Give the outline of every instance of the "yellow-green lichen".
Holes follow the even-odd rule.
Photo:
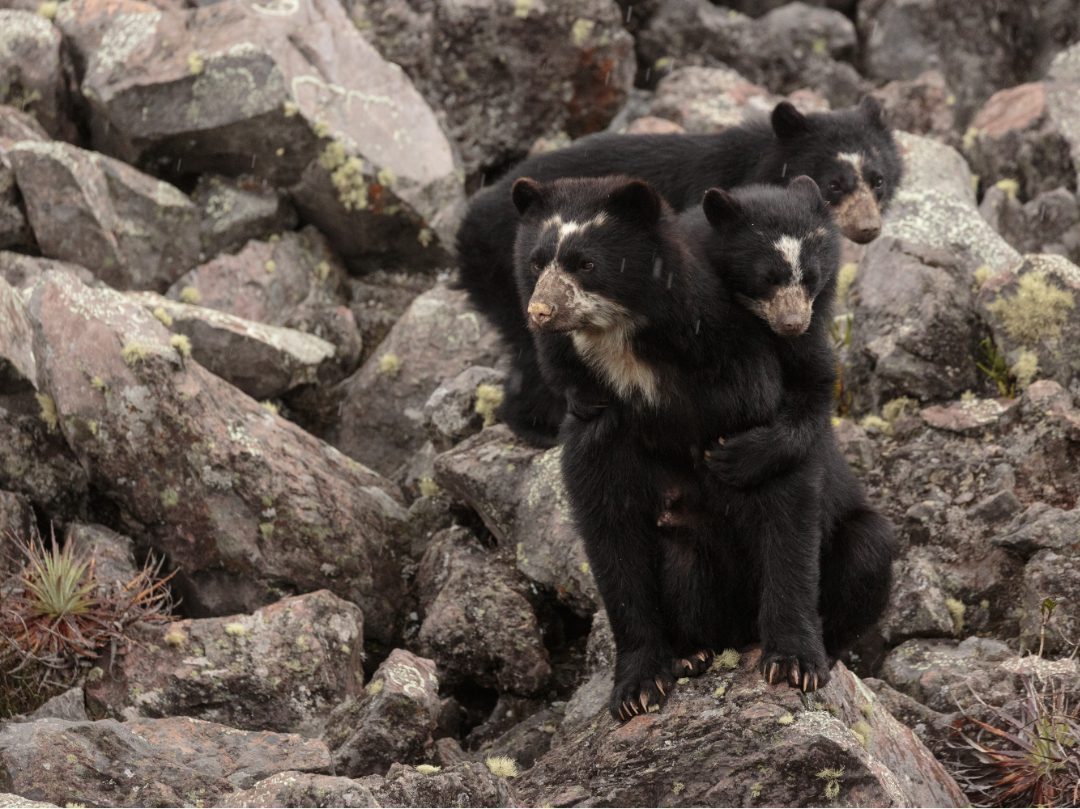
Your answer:
[[[851,731],[856,737],[864,749],[869,749],[872,732],[871,726],[865,721],[859,720],[850,727]]]
[[[175,334],[170,339],[170,346],[175,349],[182,359],[189,359],[192,354],[192,345],[190,340],[186,335],[180,334]]]
[[[385,685],[384,681],[380,679],[381,680],[373,680],[366,685],[365,691],[368,695],[373,697],[381,693]]]
[[[424,227],[419,230],[417,236],[417,240],[421,246],[421,247],[426,248],[430,245],[434,238],[434,233],[430,228]]]
[[[199,75],[203,73],[205,69],[205,58],[197,51],[192,51],[187,58],[187,62],[188,70],[191,75]]]
[[[265,400],[259,403],[264,410],[272,415],[279,415],[280,411],[278,404],[269,400]]]
[[[514,0],[514,16],[520,18],[527,18],[532,7],[532,0]]]
[[[503,756],[493,756],[485,759],[485,764],[491,773],[496,776],[509,779],[517,777],[519,773],[518,766],[515,760],[509,757]]]
[[[846,302],[850,288],[856,277],[858,266],[855,262],[847,262],[840,266],[837,274],[836,295],[836,299],[842,303]]]
[[[259,525],[260,534],[264,540],[269,540],[273,538],[275,527],[273,523],[265,522]]]
[[[1030,272],[1019,279],[1015,295],[1001,297],[989,304],[987,309],[1001,320],[1011,338],[1022,344],[1029,345],[1059,336],[1075,303],[1072,293],[1053,285],[1047,278],[1045,272]]]
[[[55,19],[59,8],[59,3],[54,0],[48,0],[39,4],[37,7],[36,12],[39,16],[49,20]]]
[[[675,795],[679,795],[683,792],[685,788],[685,784],[682,782],[674,782],[672,786],[672,791]]]
[[[477,386],[476,393],[475,412],[483,418],[483,427],[490,427],[496,423],[496,411],[503,401],[504,393],[502,386],[484,383]]]
[[[1008,198],[1013,199],[1016,197],[1020,189],[1020,185],[1018,181],[1014,179],[1007,178],[999,180],[995,183],[995,187],[1004,192]]]
[[[763,784],[760,782],[755,782],[750,789],[750,797],[755,800],[761,797],[763,790]]]
[[[108,388],[107,383],[99,376],[93,376],[90,382],[92,387],[102,393],[106,392]]]
[[[740,653],[736,649],[728,648],[723,650],[720,654],[716,656],[711,668],[715,670],[734,670],[739,664],[741,657]]]
[[[297,115],[299,111],[299,107],[292,101],[285,101],[282,107],[283,115],[287,118],[291,118]]]
[[[376,176],[376,180],[379,185],[386,187],[391,187],[396,181],[396,174],[388,167],[383,167],[378,172]]]
[[[571,28],[571,39],[575,47],[579,48],[583,47],[590,37],[595,27],[595,21],[583,18],[576,19]]]
[[[276,272],[277,266],[276,261],[269,259],[264,264],[264,268],[267,274],[272,274]]]
[[[980,288],[995,274],[988,265],[981,265],[974,271],[973,276],[975,282],[976,288]]]
[[[416,771],[425,776],[439,773],[441,771],[441,767],[429,764],[420,764],[415,766]]]
[[[918,408],[918,402],[912,398],[906,397],[899,397],[886,402],[882,407],[882,418],[891,425],[898,419],[903,416],[915,414]]]
[[[278,147],[275,151],[275,155],[278,157],[282,157],[285,153],[285,148],[283,147]]]
[[[796,718],[790,712],[786,712],[777,719],[777,723],[783,726],[787,726],[793,724]]]
[[[150,349],[145,345],[136,341],[131,341],[123,346],[121,354],[124,361],[129,367],[134,367],[146,361],[149,357],[151,353]]]
[[[825,791],[825,797],[830,800],[836,799],[840,793],[840,782],[845,773],[845,769],[841,767],[839,768],[824,768],[817,773],[816,777],[826,782]]]
[[[887,435],[891,433],[892,429],[892,425],[886,420],[874,414],[867,414],[859,423],[862,428],[868,433],[873,434],[882,434]]]
[[[380,357],[378,363],[378,372],[383,375],[394,379],[401,372],[402,362],[398,355],[392,352],[387,352]]]
[[[314,134],[319,138],[325,138],[329,136],[331,131],[329,124],[325,120],[319,119],[314,122],[313,128]]]
[[[964,151],[970,151],[974,147],[980,131],[974,127],[969,127],[963,135],[962,144]]]
[[[167,486],[160,494],[160,501],[165,508],[174,508],[180,503],[180,496],[176,489]]]
[[[227,636],[234,637],[243,637],[249,634],[249,630],[243,623],[237,622],[229,622],[224,627],[224,631]]]
[[[964,626],[964,619],[966,610],[966,606],[961,600],[949,597],[945,601],[945,605],[952,621],[954,634],[958,636],[962,633]]]
[[[429,476],[424,476],[419,479],[418,484],[418,489],[421,495],[425,497],[435,497],[439,495],[441,491],[441,487]]]
[[[867,720],[873,717],[875,711],[874,706],[871,702],[867,702],[860,706],[860,711]]]
[[[330,263],[324,260],[318,263],[315,268],[315,276],[320,283],[324,283],[329,277],[331,270]]]
[[[184,303],[192,305],[198,305],[201,301],[201,294],[198,289],[192,286],[186,286],[179,292],[179,300]]]
[[[1039,371],[1039,359],[1036,353],[1027,349],[1023,349],[1018,353],[1015,361],[1010,367],[1010,371],[1015,379],[1017,389],[1022,392],[1037,378]]]
[[[39,392],[35,397],[38,403],[40,410],[39,417],[46,426],[49,433],[56,433],[58,430],[59,422],[58,413],[55,402],[51,396]]]
[[[718,699],[723,698],[726,693],[726,685],[722,684],[715,688],[713,692],[713,696]]]
[[[811,46],[812,52],[817,55],[828,55],[828,43],[826,39],[820,37],[814,39]]]
[[[164,307],[158,306],[153,311],[153,316],[165,326],[170,328],[173,324],[173,319],[165,309]]]
[[[180,629],[175,627],[168,630],[163,636],[163,640],[166,645],[177,648],[184,646],[188,640],[187,635]]]

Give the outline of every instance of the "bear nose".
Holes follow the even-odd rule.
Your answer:
[[[527,309],[528,314],[533,323],[538,326],[541,326],[552,319],[557,310],[555,305],[542,302],[530,302]]]
[[[795,314],[783,316],[779,325],[781,333],[786,336],[795,336],[801,334],[804,330],[804,326],[802,318]]]
[[[852,235],[852,241],[861,244],[865,244],[870,242],[877,238],[881,231],[880,225],[867,226],[857,227]]]

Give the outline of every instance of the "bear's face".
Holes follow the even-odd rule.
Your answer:
[[[788,102],[781,102],[772,113],[772,126],[786,158],[782,168],[785,178],[806,175],[816,182],[843,235],[857,243],[868,243],[880,234],[883,215],[901,179],[901,164],[896,146],[877,101],[868,95],[858,107],[826,116],[804,115]]]
[[[664,204],[654,189],[644,182],[618,178],[558,180],[544,185],[523,177],[513,184],[513,199],[522,217],[515,250],[518,263],[526,262],[536,282],[526,310],[530,329],[540,332],[590,332],[631,331],[648,318],[648,301],[658,285],[656,259],[659,254],[657,227]]]
[[[839,234],[815,183],[807,177],[798,177],[787,187],[749,186],[730,193],[715,188],[707,192],[702,205],[712,230],[705,253],[736,301],[762,319],[775,334],[785,337],[795,337],[807,332],[813,316],[814,303],[826,288],[834,282],[839,260]]]

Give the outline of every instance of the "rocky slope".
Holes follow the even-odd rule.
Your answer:
[[[64,544],[94,563],[95,593],[115,599],[155,559],[174,602],[172,619],[124,623],[122,636],[71,658],[38,689],[5,670],[0,677],[0,805],[770,805],[959,806],[982,795],[961,791],[954,724],[1015,706],[1030,682],[1080,693],[1080,305],[1080,20],[1070,2],[959,5],[942,0],[844,0],[721,4],[643,0],[222,0],[0,0],[0,619],[23,602],[21,542],[51,523]],[[703,678],[681,684],[665,711],[616,727],[604,709],[613,656],[610,633],[561,488],[558,452],[523,447],[494,419],[506,363],[492,330],[453,286],[452,234],[467,195],[520,156],[598,130],[716,132],[789,98],[805,110],[845,106],[869,91],[880,99],[897,130],[907,172],[881,238],[865,249],[846,245],[836,342],[842,358],[835,428],[848,458],[901,533],[892,605],[881,627],[811,700],[764,684],[754,672],[756,650],[726,650]]]

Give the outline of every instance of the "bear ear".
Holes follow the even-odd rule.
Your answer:
[[[662,208],[662,201],[657,191],[649,184],[640,180],[631,180],[616,188],[610,193],[604,207],[608,211],[619,218],[649,225],[654,224],[660,219]]]
[[[880,129],[885,129],[886,127],[883,114],[883,110],[878,100],[872,96],[868,95],[863,98],[858,106],[859,113],[872,125]]]
[[[789,185],[789,189],[797,193],[807,204],[814,205],[824,205],[824,201],[821,195],[820,190],[816,182],[810,176],[802,175],[793,179]]]
[[[702,204],[706,217],[710,224],[717,228],[742,218],[742,207],[736,198],[727,191],[717,188],[712,188],[705,193]]]
[[[539,183],[529,177],[522,177],[515,181],[512,187],[512,199],[520,215],[524,216],[527,211],[534,206],[538,207],[543,204],[544,198],[543,190]]]
[[[794,137],[808,132],[811,127],[809,119],[795,108],[790,102],[785,101],[779,103],[774,109],[771,116],[771,122],[772,128],[777,137],[782,140]]]

